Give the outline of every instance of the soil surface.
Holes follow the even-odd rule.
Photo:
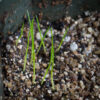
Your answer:
[[[54,70],[53,72],[54,76],[55,90],[52,90],[51,86],[50,73],[46,74],[46,79],[43,85],[41,85],[41,82],[44,75],[45,71],[48,66],[50,60],[51,40],[51,31],[49,30],[44,40],[44,41],[46,48],[46,53],[44,52],[42,47],[38,55],[36,55],[36,82],[34,85],[32,82],[33,71],[33,67],[30,63],[31,53],[31,37],[30,39],[30,43],[29,50],[27,58],[27,63],[25,72],[23,72],[23,68],[25,52],[27,45],[27,38],[29,31],[29,24],[27,23],[25,24],[23,37],[19,40],[17,47],[16,45],[16,41],[20,35],[20,29],[13,35],[9,35],[8,39],[7,40],[2,43],[4,43],[2,49],[2,61],[4,66],[3,69],[3,78],[4,90],[5,100],[100,100],[100,13],[96,12],[91,13],[87,11],[86,11],[82,17],[80,16],[79,15],[77,20],[73,19],[69,16],[66,16],[63,20],[51,23],[46,21],[47,22],[43,21],[40,26],[41,26],[43,36],[48,26],[51,26],[53,30],[54,42],[54,46],[55,50],[57,49],[67,27],[70,27],[59,52],[55,52],[55,57],[54,62],[55,60]],[[37,52],[40,42],[40,34],[38,31],[37,27],[37,23],[35,21],[34,25],[35,29],[35,49]]]

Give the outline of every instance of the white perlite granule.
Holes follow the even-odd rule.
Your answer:
[[[6,49],[9,51],[11,48],[12,47],[8,44],[6,45]]]
[[[76,51],[78,49],[78,45],[74,42],[72,44],[71,42],[70,49],[72,51]]]
[[[41,40],[41,36],[43,37],[42,33],[41,35],[40,37],[40,32],[37,32],[36,35],[37,40]]]
[[[65,42],[69,42],[71,38],[70,36],[66,36],[64,40]]]

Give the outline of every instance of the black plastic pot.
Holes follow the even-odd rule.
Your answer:
[[[27,10],[29,11],[31,15],[35,15],[39,14],[39,13],[43,15],[43,18],[45,18],[49,20],[55,20],[60,18],[64,15],[65,15],[67,5],[65,4],[61,4],[61,3],[56,5],[52,5],[52,1],[53,1],[55,0],[8,0],[10,1],[5,0],[1,0],[0,5],[0,32],[3,33],[4,37],[5,36],[9,33],[13,33],[15,30],[16,32],[16,30],[22,22],[23,20],[24,15],[26,14]],[[56,0],[56,1],[60,1],[60,0]],[[64,0],[62,0],[62,1],[66,1]]]
[[[69,16],[75,17],[80,14],[81,14],[85,11],[87,10],[91,11],[95,10],[100,11],[100,0],[73,0],[72,1],[71,5],[69,6],[66,5],[66,2],[53,5],[52,6],[52,1],[55,1],[53,0],[0,0],[0,35],[1,39],[3,36],[4,38],[7,37],[7,34],[12,33],[18,29],[19,25],[23,22],[23,18],[26,13],[27,9],[30,13],[30,14],[35,15],[40,13],[40,14],[42,13],[43,14],[43,18],[47,19],[48,20],[53,21],[58,19],[62,17],[66,14],[71,15]],[[3,89],[1,73],[1,58],[0,60],[0,100],[1,100],[1,96],[3,95]],[[61,0],[64,1],[71,1],[71,0]],[[54,0],[57,1],[62,1],[60,0]],[[1,45],[1,40],[0,42],[0,47]],[[42,3],[45,2],[47,3]],[[1,50],[1,46],[0,48]],[[1,55],[1,51],[0,53]]]
[[[67,14],[73,16],[71,17],[75,17],[79,14],[81,14],[84,12],[82,11],[88,10],[92,11],[93,10],[100,10],[100,0],[72,0],[72,2],[73,3],[69,6],[68,7],[66,2],[65,2],[62,4],[60,3],[56,5],[52,5],[52,1],[62,1],[60,0],[16,0],[18,1],[14,0],[0,0],[0,33],[1,33],[6,36],[8,32],[9,33],[13,33],[19,26],[22,22],[23,20],[24,14],[25,16],[27,9],[33,16],[33,14],[35,15],[41,13],[43,14],[43,18],[44,18],[48,20],[53,21],[58,19],[64,16],[66,13],[67,11]],[[71,0],[61,0],[64,1],[71,1]]]

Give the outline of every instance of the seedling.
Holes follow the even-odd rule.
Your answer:
[[[48,72],[51,66],[51,77],[52,89],[54,89],[54,84],[53,77],[53,73],[54,61],[54,49],[53,40],[52,27],[51,29],[51,37],[52,35],[51,40],[51,46],[52,44],[51,48],[51,52],[50,61],[47,69],[46,70],[46,71],[41,84],[43,84],[44,81]]]
[[[45,53],[46,51],[46,50],[43,39],[42,34],[40,27],[39,21],[36,15],[36,19],[38,27],[38,28],[40,35],[41,40],[44,50]]]
[[[36,56],[35,52],[34,39],[34,19],[33,17],[32,22],[29,15],[29,13],[27,10],[28,17],[30,28],[29,33],[27,39],[27,46],[25,55],[24,60],[24,64],[23,71],[25,71],[26,67],[27,57],[29,46],[29,41],[31,36],[32,44],[31,56],[31,60],[33,67],[33,81],[35,84],[35,77],[36,79],[35,72],[35,54]],[[53,38],[52,27],[51,29],[51,52],[50,61],[47,69],[46,70],[45,74],[43,78],[42,83],[42,85],[44,81],[49,70],[51,69],[51,79],[52,89],[54,89],[53,73],[54,63],[54,47]],[[37,16],[36,18],[38,26],[38,29],[40,33],[41,41],[41,42],[37,51],[37,55],[38,53],[39,52],[42,45],[43,45],[44,50],[46,53],[46,49],[44,43],[44,38],[45,38],[47,33],[50,28],[48,26],[48,28],[45,33],[43,37],[42,38],[41,31],[39,23]],[[17,44],[19,40],[19,38],[20,40],[23,34],[24,24],[23,25],[21,29],[21,35],[18,39],[16,43]],[[61,41],[60,45],[62,45],[62,42],[64,41]],[[66,35],[65,33],[63,38],[65,38],[65,34]],[[59,47],[60,49],[60,46]]]
[[[38,54],[40,50],[42,45],[43,45],[42,42],[41,40],[41,42],[38,49],[36,54]],[[45,33],[43,37],[43,42],[44,40],[44,39],[46,36],[46,35],[50,28],[48,26],[48,28]]]
[[[31,36],[32,42],[32,47],[33,49],[34,41],[34,34],[33,36],[34,32],[34,24],[33,26],[34,22],[34,17],[31,23],[31,21],[30,16],[28,11],[27,10],[28,19],[30,27]],[[32,48],[31,52],[31,56],[30,65],[32,62],[33,56],[33,52],[34,52]]]
[[[25,55],[24,62],[24,66],[23,71],[25,71],[26,67],[27,56],[29,47],[29,42],[30,34],[30,30],[28,35],[27,42],[27,46]]]
[[[28,16],[28,18],[30,26],[30,30],[32,42],[32,48],[31,52],[32,50],[31,55],[31,62],[33,62],[33,81],[35,84],[35,52],[34,39],[34,17],[32,21],[30,19],[29,12],[27,12]]]
[[[57,53],[59,51],[64,40],[68,31],[68,27],[65,32],[59,45],[56,51]]]
[[[31,57],[33,61],[33,82],[35,82],[35,53],[34,40],[34,35],[33,28],[34,30],[33,25],[34,19],[33,19],[31,27],[32,33],[31,31],[32,44],[32,57]]]
[[[31,29],[29,31],[29,32],[27,40],[27,46],[25,55],[24,60],[24,66],[23,71],[25,71],[26,67],[27,57],[29,46],[29,41],[31,33]],[[30,28],[31,28],[31,23],[28,11],[27,11],[29,23],[30,23]]]
[[[54,84],[53,77],[53,73],[54,61],[54,47],[53,38],[52,27],[51,29],[51,33],[52,41],[52,45],[51,49],[52,59],[51,57],[52,61],[51,72],[51,77],[52,89],[54,89]]]
[[[17,40],[16,41],[16,45],[17,45],[19,40],[22,38],[23,34],[24,25],[23,23],[21,30],[21,34]]]

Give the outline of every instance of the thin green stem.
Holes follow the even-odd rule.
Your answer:
[[[52,62],[51,73],[51,79],[52,89],[54,89],[54,85],[53,74],[54,62]]]
[[[27,11],[28,20],[31,27],[31,21],[30,16],[28,10]]]
[[[37,17],[36,15],[36,17],[38,28],[40,35],[41,40],[44,50],[45,53],[46,51],[46,50],[43,39],[40,27],[39,21]]]
[[[52,60],[51,62],[51,58],[48,66],[45,72],[45,74],[41,83],[42,85],[44,81],[49,70],[51,66]]]
[[[57,53],[59,51],[63,42],[68,31],[68,27],[65,32],[61,41],[56,51]]]
[[[54,89],[54,83],[53,78],[53,74],[54,62],[54,49],[53,36],[52,29],[51,27],[51,31],[52,43],[51,52],[52,58],[52,62],[51,73],[51,77],[52,89]]]
[[[38,49],[36,54],[38,54],[40,50],[42,45],[42,40],[41,42]],[[48,31],[49,31],[49,26],[45,33],[43,37],[43,41],[44,41],[44,37],[45,38]]]
[[[35,52],[34,39],[34,17],[31,22],[29,14],[29,12],[27,12],[28,16],[28,18],[30,26],[30,30],[31,34],[32,44],[31,57],[31,64],[33,61],[33,83],[35,83],[35,77],[36,79],[35,72]]]
[[[23,71],[25,71],[26,67],[27,56],[29,47],[29,42],[30,34],[30,30],[29,32],[27,42],[27,46],[25,55],[24,62],[24,66]]]
[[[53,78],[53,74],[54,62],[54,45],[53,40],[52,27],[51,30],[51,37],[52,35],[51,40],[51,52],[50,61],[45,73],[44,78],[43,76],[42,85],[44,81],[48,72],[51,66],[51,79],[52,89],[54,89],[54,83]]]
[[[51,52],[50,61],[48,66],[46,70],[42,81],[41,83],[42,85],[44,81],[49,70],[51,66],[52,62],[52,46],[51,48]]]
[[[31,58],[33,62],[33,81],[35,84],[35,52],[34,39],[34,33],[33,28],[34,30],[33,22],[34,24],[34,20],[33,18],[31,25],[31,32],[32,44],[32,54]]]

